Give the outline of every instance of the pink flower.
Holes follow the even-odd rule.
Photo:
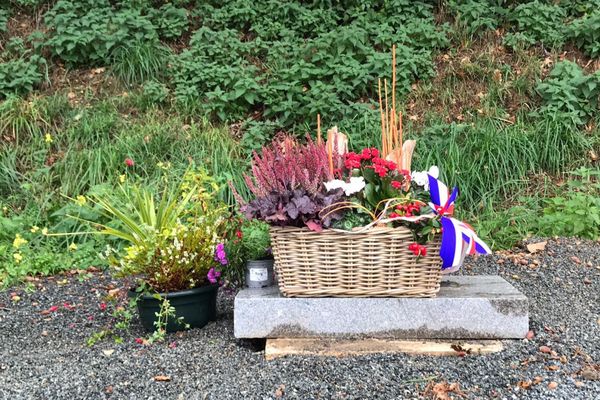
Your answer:
[[[107,308],[107,304],[103,302],[101,303],[100,303],[99,307],[101,311],[105,311]]]
[[[171,342],[169,345],[169,348],[173,349],[177,347],[177,342],[173,341],[175,342]]]
[[[402,185],[402,183],[398,181],[395,181],[395,180],[391,182],[392,187],[396,189],[400,189]]]
[[[53,306],[52,306],[47,310],[50,312],[56,312],[59,308],[59,306],[55,305]]]
[[[213,284],[217,283],[221,275],[221,272],[217,271],[213,268],[212,268],[208,271],[207,276],[208,281]]]
[[[130,158],[126,158],[125,161],[125,165],[128,167],[133,167],[135,165],[134,161]]]
[[[144,340],[141,338],[135,338],[135,343],[140,344],[144,344]]]

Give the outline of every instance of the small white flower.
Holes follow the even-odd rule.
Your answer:
[[[437,179],[439,176],[439,168],[436,166],[432,166],[428,171],[412,172],[411,177],[412,181],[416,183],[418,186],[422,186],[425,190],[429,190],[429,185],[428,174]]]
[[[350,182],[346,182],[342,180],[337,180],[337,179],[329,181],[324,184],[328,191],[340,188],[344,190],[346,197],[359,192],[365,187],[365,182],[363,177],[351,177]]]

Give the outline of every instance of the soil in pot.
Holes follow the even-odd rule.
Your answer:
[[[175,308],[175,317],[168,318],[166,329],[167,332],[173,332],[185,329],[185,324],[187,324],[192,328],[201,328],[211,321],[216,320],[216,304],[218,290],[219,286],[215,284],[200,287],[188,290],[168,293],[160,293],[162,298],[166,297],[170,301],[170,305]],[[138,299],[137,304],[140,320],[145,330],[152,333],[156,328],[154,324],[157,318],[156,315],[160,310],[162,301],[155,298],[151,295],[144,294]],[[130,291],[128,296],[133,297],[139,295],[134,291]],[[183,324],[178,324],[177,319],[183,316]]]

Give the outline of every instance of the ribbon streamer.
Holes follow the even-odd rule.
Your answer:
[[[478,253],[483,254],[491,254],[491,250],[476,234],[471,226],[452,217],[454,209],[454,202],[458,194],[458,188],[454,188],[450,194],[447,186],[432,176],[428,174],[431,201],[429,204],[434,213],[440,216],[440,221],[442,228],[442,240],[440,252],[443,273],[449,273],[457,271],[462,264],[466,255]]]

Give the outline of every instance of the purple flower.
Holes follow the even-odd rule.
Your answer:
[[[213,268],[212,268],[208,271],[207,276],[208,281],[213,284],[217,283],[221,275],[221,271],[217,271]]]
[[[222,265],[226,265],[228,264],[228,260],[225,251],[224,245],[223,243],[219,243],[216,247],[215,254],[215,261],[217,261]]]

